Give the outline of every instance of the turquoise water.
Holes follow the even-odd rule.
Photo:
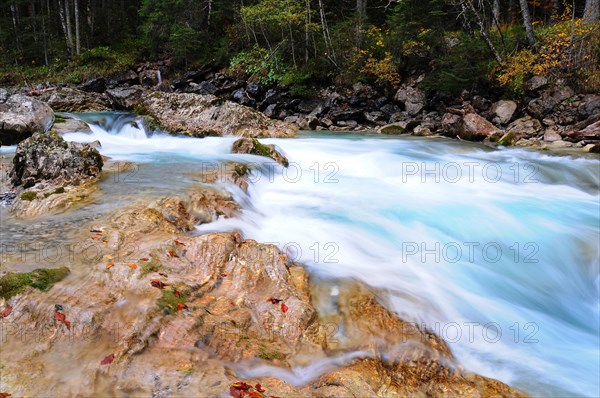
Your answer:
[[[173,187],[172,191],[183,190],[190,172],[217,165],[226,159],[258,164],[262,172],[254,171],[248,199],[241,191],[229,187],[245,207],[241,218],[200,226],[198,232],[241,229],[246,237],[277,244],[316,275],[359,279],[389,292],[395,312],[442,335],[465,368],[504,381],[535,395],[558,396],[599,396],[599,364],[600,163],[597,158],[560,157],[518,149],[494,150],[479,145],[441,139],[409,138],[308,133],[296,139],[271,139],[263,141],[277,145],[293,163],[287,171],[256,156],[228,154],[234,137],[197,139],[172,137],[156,134],[149,138],[141,126],[110,119],[101,126],[92,126],[93,134],[70,134],[65,138],[86,141],[101,140],[103,154],[117,160],[138,161],[145,170],[143,187]]]

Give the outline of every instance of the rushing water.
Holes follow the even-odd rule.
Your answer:
[[[156,134],[148,138],[142,126],[129,115],[94,114],[83,117],[92,124],[92,134],[69,134],[64,138],[77,141],[101,141],[103,154],[117,160],[138,162],[128,193],[148,191],[165,192],[181,191],[194,182],[189,173],[213,169],[226,159],[260,165],[253,173],[248,199],[235,187],[230,188],[244,206],[242,217],[201,226],[197,232],[240,229],[246,237],[263,242],[275,242],[314,274],[329,278],[356,278],[389,292],[394,310],[404,318],[426,326],[442,336],[465,368],[498,379],[536,395],[570,396],[598,396],[600,364],[599,334],[600,250],[600,163],[597,158],[559,157],[520,149],[492,150],[480,145],[440,139],[408,138],[384,138],[376,135],[304,134],[298,139],[269,139],[264,142],[276,144],[293,164],[286,170],[256,156],[228,154],[235,137],[195,139]],[[103,191],[115,190],[116,184],[104,182]]]

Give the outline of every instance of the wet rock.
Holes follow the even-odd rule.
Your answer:
[[[52,109],[46,104],[34,98],[19,94],[9,96],[5,103],[0,103],[0,145],[12,145],[16,144],[30,136],[36,132],[44,132],[48,130],[52,124],[54,115]]]
[[[388,115],[389,116],[391,116],[401,111],[401,110],[397,105],[391,104],[386,104],[380,108],[380,111]]]
[[[66,115],[56,115],[53,126],[51,130],[61,135],[68,133],[80,132],[87,133],[91,133],[91,130],[88,125],[84,122]]]
[[[111,80],[114,80],[118,85],[131,84],[129,85],[139,84],[139,79],[138,74],[134,71],[130,69],[129,70],[119,73],[116,74],[111,76]]]
[[[103,161],[99,152],[88,144],[84,144],[64,141],[56,132],[46,134],[36,134],[19,144],[13,159],[13,168],[11,172],[11,181],[13,185],[28,188],[42,181],[60,180],[65,183],[74,184],[82,180],[99,178],[102,169]]]
[[[242,105],[254,108],[256,105],[256,101],[255,99],[248,96],[245,90],[241,89],[237,89],[239,90],[234,91],[232,95],[232,99],[236,102]]]
[[[184,134],[197,137],[212,136],[220,136],[230,134],[251,137],[293,137],[296,133],[296,127],[284,122],[272,120],[257,111],[230,101],[223,101],[214,96],[204,96],[192,94],[185,94],[154,92],[144,96],[142,105],[144,112],[155,119],[167,132]]]
[[[472,104],[475,109],[480,112],[484,112],[488,110],[489,110],[492,105],[491,101],[483,97],[477,95],[475,96],[474,96],[472,100]]]
[[[271,158],[284,167],[288,167],[289,164],[288,159],[277,150],[274,145],[265,145],[261,143],[256,139],[252,138],[241,138],[234,142],[232,146],[232,153],[251,154]]]
[[[361,110],[351,109],[336,109],[329,112],[328,117],[330,119],[335,123],[340,121],[355,120],[361,120],[363,116]]]
[[[458,133],[462,120],[461,116],[457,114],[453,113],[445,113],[442,118],[441,123],[441,129],[444,134],[445,135],[453,137],[456,137]]]
[[[198,84],[191,82],[189,87],[184,91],[188,93],[193,93],[202,95],[215,94],[220,89],[216,86],[210,81],[204,81]]]
[[[382,123],[385,124],[385,123],[389,118],[387,115],[382,112],[376,111],[372,112],[364,112],[364,119],[371,123],[378,124]]]
[[[305,99],[300,102],[297,107],[299,112],[301,112],[307,114],[312,114],[318,107],[322,106],[322,101],[318,99]],[[315,114],[316,117],[319,114]]]
[[[100,77],[88,81],[79,87],[82,91],[89,92],[102,93],[106,90],[107,86],[107,82],[105,77]]]
[[[577,141],[590,140],[596,141],[600,139],[600,119],[599,121],[592,123],[588,125],[584,128],[566,133],[566,136],[569,140],[577,142]]]
[[[578,111],[580,118],[584,119],[592,116],[600,114],[600,95],[590,94],[583,97],[579,106]]]
[[[133,110],[141,104],[142,97],[145,93],[145,89],[140,86],[133,86],[131,87],[120,87],[112,89],[107,90],[106,93],[112,104],[114,108],[118,109],[127,110]]]
[[[381,127],[377,129],[377,132],[383,134],[400,134],[407,133],[408,123],[409,122],[398,122],[390,124]]]
[[[517,103],[513,101],[507,100],[502,100],[493,104],[491,108],[491,113],[494,115],[493,122],[499,124],[505,124],[509,123],[513,116],[517,108]]]
[[[55,112],[93,112],[110,110],[111,108],[109,101],[104,95],[94,92],[88,92],[80,90],[68,88],[62,88],[55,90],[50,90],[39,97],[48,104]]]
[[[148,69],[146,70],[140,71],[138,75],[139,81],[139,82],[142,86],[151,87],[157,86],[159,83],[159,70]]]
[[[250,95],[254,97],[258,97],[262,94],[263,90],[261,85],[257,83],[249,83],[246,87],[246,92]]]
[[[562,139],[561,135],[557,132],[557,129],[552,128],[548,128],[544,133],[543,140],[548,142],[552,142],[557,141]]]
[[[8,91],[6,89],[2,88],[0,88],[0,104],[5,103],[8,99],[10,95]]]

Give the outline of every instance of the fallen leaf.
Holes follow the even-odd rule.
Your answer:
[[[273,304],[277,304],[283,300],[272,298],[272,297],[266,300],[266,301],[271,303]]]
[[[179,255],[172,250],[169,250],[167,253],[169,257],[178,258],[179,258]]]
[[[129,263],[128,266],[129,267],[133,269],[136,269],[137,267],[138,266],[134,263]]]
[[[66,325],[69,330],[70,328],[71,323],[66,319],[66,315],[58,311],[55,311],[54,314],[54,319],[65,324]]]
[[[264,395],[263,395],[256,391],[249,391],[248,393],[248,397],[251,398],[264,398]]]
[[[112,260],[114,258],[112,256],[107,254],[106,256],[105,254],[105,258],[108,260]]]
[[[111,354],[107,356],[101,361],[101,365],[106,365],[110,364],[114,361],[115,357],[115,355],[113,354]]]
[[[180,292],[176,290],[175,289],[174,294],[177,298],[180,298],[181,296]]]
[[[193,369],[193,365],[189,363],[184,365],[177,371],[179,371],[187,373],[192,373]]]
[[[169,285],[171,284],[163,282],[159,280],[155,279],[156,280],[152,280],[151,283],[152,286],[158,288],[162,290],[163,289],[167,286],[171,286]]]
[[[166,278],[168,278],[168,275],[162,272],[157,273],[161,276],[162,276]]]
[[[261,384],[259,383],[258,382],[255,386],[256,390],[260,392],[265,392],[266,390],[262,388]]]
[[[107,264],[106,265],[106,269],[109,269],[113,267],[115,265],[111,263]]]
[[[176,240],[175,238],[174,243],[178,245],[181,245],[186,246],[184,245],[186,244],[181,241],[177,239]]]
[[[222,278],[223,277],[227,277],[229,275],[226,273],[221,273]]]
[[[177,311],[180,311],[188,309],[188,306],[182,303],[177,303]]]
[[[12,311],[13,309],[14,308],[9,305],[0,313],[0,318],[4,318],[7,317]]]
[[[0,398],[7,398],[12,396],[12,394],[11,393],[1,392],[0,393]]]
[[[282,312],[286,313],[288,311],[288,307],[285,303],[281,303],[281,308]]]
[[[149,258],[143,257],[145,258],[141,258],[140,261],[144,261],[145,262],[149,261]]]

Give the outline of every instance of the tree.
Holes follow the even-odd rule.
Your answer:
[[[534,49],[535,47],[535,39],[534,32],[531,19],[527,0],[519,0],[523,22],[526,32],[527,39],[531,48]]]
[[[600,13],[600,0],[586,0],[584,14],[584,20],[589,23],[593,23],[598,22]]]

